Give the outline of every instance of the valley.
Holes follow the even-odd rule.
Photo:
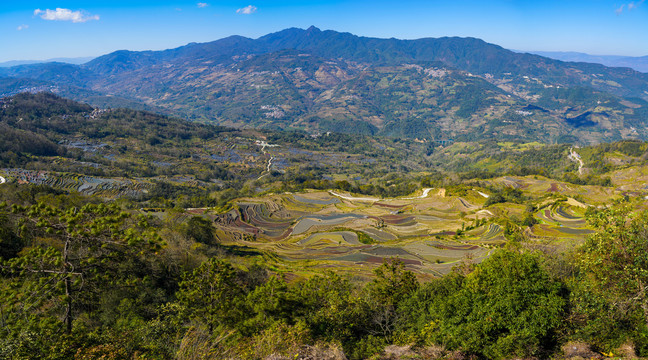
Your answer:
[[[556,60],[508,50],[475,38],[446,37],[409,40],[372,38],[312,27],[287,29],[255,38],[236,36],[159,51],[114,51],[82,64],[49,62],[0,67],[0,359],[131,359],[326,360],[647,358],[648,350],[648,75],[631,69]],[[101,16],[61,8],[33,11],[33,20],[98,24]],[[259,9],[252,5],[236,10],[236,16],[250,16]],[[198,3],[193,11],[209,11],[221,4]],[[638,14],[639,1],[626,6]],[[191,14],[174,9],[174,18]]]
[[[579,148],[579,154],[570,146],[515,142],[454,143],[430,149],[425,142],[374,137],[355,138],[338,134],[308,134],[215,128],[208,125],[188,125],[173,138],[165,129],[179,120],[142,113],[96,112],[73,112],[87,109],[66,100],[44,95],[22,95],[4,104],[4,112],[23,108],[23,102],[44,102],[40,111],[58,109],[47,128],[32,120],[15,121],[15,126],[37,130],[66,151],[57,156],[39,155],[24,159],[22,168],[0,168],[3,184],[36,185],[107,199],[129,199],[129,206],[164,220],[184,207],[183,220],[198,215],[214,223],[216,240],[221,245],[248,248],[270,255],[277,272],[308,278],[326,268],[367,280],[376,267],[395,255],[422,279],[442,276],[464,261],[477,264],[499,247],[524,239],[526,245],[565,251],[580,245],[593,230],[584,218],[588,209],[603,208],[624,198],[641,199],[648,194],[648,165],[642,154],[647,145],[637,142]],[[132,127],[141,126],[144,131],[125,140],[112,136],[83,136],[108,119],[116,134],[133,132]],[[54,125],[63,120],[83,124],[70,133],[64,125]],[[50,170],[29,170],[47,163]],[[120,122],[114,121],[115,116],[126,117]]]

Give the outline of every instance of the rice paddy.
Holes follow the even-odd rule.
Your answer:
[[[60,189],[67,191],[73,191],[88,195],[94,195],[106,198],[114,198],[124,196],[138,196],[147,192],[152,186],[152,182],[141,179],[107,178],[96,177],[76,174],[6,168],[0,170],[4,180],[8,182],[15,182],[21,184],[30,184],[45,185]]]
[[[509,176],[483,181],[490,186],[508,186],[520,189],[529,201],[524,204],[501,203],[485,207],[487,189],[477,188],[468,196],[446,196],[444,189],[428,189],[423,196],[412,196],[389,199],[374,198],[339,192],[313,191],[296,194],[289,193],[269,195],[261,198],[242,199],[236,202],[230,223],[218,221],[216,225],[229,233],[240,232],[255,236],[254,241],[246,240],[245,244],[275,253],[289,272],[309,273],[321,268],[365,276],[377,265],[393,257],[401,259],[407,267],[422,276],[436,276],[444,274],[463,262],[480,262],[496,248],[507,244],[507,227],[514,226],[524,233],[529,240],[560,247],[567,243],[578,244],[594,231],[585,219],[586,209],[591,206],[603,206],[611,200],[623,196],[621,190],[607,187],[574,185],[536,176],[520,177]],[[519,219],[528,214],[536,219],[533,226],[524,226]],[[223,238],[221,242],[235,244],[239,240]],[[533,205],[533,211],[528,213],[527,204]]]
[[[271,255],[286,272],[309,274],[325,269],[348,273],[363,277],[368,275],[374,267],[394,256],[404,261],[407,267],[422,276],[443,275],[462,262],[480,262],[496,248],[508,243],[507,232],[512,224],[531,241],[540,241],[543,245],[559,247],[581,243],[593,230],[584,218],[587,208],[604,206],[612,201],[628,196],[644,199],[648,192],[648,167],[633,167],[611,173],[615,187],[575,185],[539,176],[508,176],[480,181],[479,185],[457,196],[441,188],[419,190],[410,195],[396,198],[382,198],[345,193],[341,191],[308,191],[300,193],[273,194],[235,200],[231,210],[221,214],[205,209],[186,209],[187,216],[204,216],[213,220],[220,242],[226,245],[245,245]],[[1,169],[0,174],[7,182],[42,184],[80,193],[110,198],[141,195],[149,191],[153,183],[146,179],[103,178],[90,176],[18,169]],[[519,189],[526,200],[524,204],[502,203],[484,206],[495,187]],[[195,178],[176,176],[165,180],[189,186],[200,186]],[[529,216],[536,220],[532,226],[523,225],[521,220]]]

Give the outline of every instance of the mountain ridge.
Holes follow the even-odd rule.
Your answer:
[[[578,52],[566,52],[544,51],[531,51],[530,53],[558,60],[569,62],[579,62],[596,63],[611,67],[627,67],[643,73],[648,73],[648,55],[644,56],[632,56],[610,55],[595,55]]]
[[[0,67],[11,67],[15,66],[33,64],[53,62],[58,62],[74,64],[79,65],[90,61],[96,57],[91,56],[89,57],[77,57],[69,58],[65,57],[59,58],[54,58],[43,60],[13,60],[2,62],[0,62]]]
[[[481,136],[510,139],[514,138],[552,142],[574,139],[587,143],[619,140],[625,138],[648,138],[646,111],[648,107],[648,75],[628,68],[610,68],[599,64],[569,63],[532,54],[520,54],[476,38],[445,37],[408,40],[371,38],[312,27],[307,29],[291,28],[252,39],[236,35],[205,43],[191,43],[177,48],[158,51],[118,51],[98,57],[81,66],[55,63],[19,66],[0,70],[0,77],[25,78],[102,94],[103,98],[120,97],[190,119],[230,126],[377,133],[385,135],[417,137],[418,128],[426,138],[467,138]],[[541,107],[544,111],[524,111],[528,105]]]

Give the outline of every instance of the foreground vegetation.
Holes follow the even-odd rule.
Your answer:
[[[105,203],[97,199],[59,193],[47,187],[5,186],[2,190],[0,249],[2,254],[0,356],[7,359],[173,358],[184,359],[210,358],[255,359],[276,358],[341,358],[358,359],[389,357],[384,350],[398,348],[416,358],[456,358],[473,355],[482,358],[542,357],[563,356],[561,347],[569,342],[587,343],[595,352],[619,356],[622,348],[644,356],[648,350],[648,306],[646,268],[648,214],[639,203],[620,202],[607,209],[588,211],[588,221],[598,231],[576,250],[558,253],[537,248],[521,237],[507,242],[479,265],[464,259],[449,275],[422,282],[395,257],[374,269],[374,278],[366,283],[332,272],[298,278],[272,268],[271,254],[240,246],[219,245],[211,223],[198,216],[185,221],[172,214],[162,219],[125,210],[117,203]]]

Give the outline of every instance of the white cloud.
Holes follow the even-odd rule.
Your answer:
[[[19,31],[29,28],[29,25],[26,25],[24,24],[17,27],[18,32]]]
[[[34,16],[40,16],[43,20],[58,21],[71,21],[74,23],[81,23],[86,22],[92,20],[98,20],[100,19],[99,15],[91,15],[81,11],[73,11],[69,9],[61,8],[57,8],[54,10],[48,9],[44,10],[38,9],[34,10]]]
[[[200,8],[204,8],[210,5],[208,4],[203,2],[199,2],[198,4],[197,2],[197,6]]]
[[[637,8],[642,5],[645,1],[646,0],[640,0],[638,1],[634,1],[627,4],[623,4],[617,9],[615,11],[616,14],[619,15],[623,13],[625,7],[627,6],[627,11],[631,11]]]
[[[237,13],[242,14],[251,14],[257,11],[257,7],[252,5],[248,5],[248,6],[236,10]]]
[[[632,10],[639,7],[645,0],[641,0],[637,2],[630,2],[628,5],[628,10]]]

